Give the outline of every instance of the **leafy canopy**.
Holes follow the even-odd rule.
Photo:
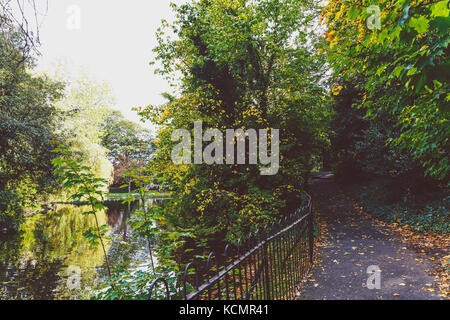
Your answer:
[[[324,9],[323,18],[328,28],[327,36],[329,45],[328,54],[336,76],[344,80],[354,79],[357,74],[362,75],[365,79],[361,85],[365,93],[360,106],[366,108],[368,116],[373,118],[386,110],[397,118],[397,125],[401,130],[400,135],[388,141],[402,150],[407,150],[421,162],[429,175],[442,179],[448,178],[449,168],[448,162],[449,136],[448,108],[450,99],[448,77],[450,65],[448,60],[449,48],[449,1],[408,0],[352,1],[331,0]],[[372,13],[366,9],[373,4],[379,6],[381,28],[370,30],[367,26],[367,19],[373,19]]]

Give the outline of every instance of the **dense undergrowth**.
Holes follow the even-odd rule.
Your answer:
[[[424,191],[418,194],[414,194],[409,190],[401,192],[393,192],[393,186],[395,182],[392,179],[381,178],[347,184],[342,184],[344,191],[361,205],[365,211],[377,218],[388,223],[396,223],[400,226],[408,226],[416,232],[423,233],[448,234],[450,231],[450,216],[449,212],[450,204],[450,198],[444,191],[439,189]]]

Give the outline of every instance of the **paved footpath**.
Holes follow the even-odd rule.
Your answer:
[[[432,268],[428,260],[420,257],[412,250],[408,249],[398,236],[389,229],[376,223],[373,219],[362,214],[356,210],[351,202],[347,199],[329,174],[316,174],[310,191],[313,197],[314,212],[320,215],[322,220],[326,223],[328,229],[325,246],[317,248],[319,262],[313,270],[310,280],[306,282],[299,298],[301,300],[329,300],[340,299],[345,300],[362,299],[366,300],[381,299],[401,299],[436,300],[440,299],[436,292],[431,292],[434,287],[434,278],[426,272]],[[369,275],[366,269],[371,266],[378,266],[380,270],[381,289],[367,289],[367,282]]]

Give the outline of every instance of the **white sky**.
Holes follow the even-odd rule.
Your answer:
[[[122,111],[125,117],[131,120],[138,121],[138,117],[130,108],[152,104],[161,104],[165,100],[159,95],[165,91],[170,91],[170,87],[161,77],[154,74],[154,68],[148,65],[153,55],[152,50],[156,45],[155,31],[161,25],[161,19],[173,20],[174,15],[169,5],[171,1],[177,4],[188,2],[185,0],[48,0],[48,11],[40,29],[40,40],[42,44],[40,51],[42,55],[38,61],[38,71],[49,71],[58,59],[66,58],[77,68],[81,67],[95,79],[101,81],[105,80],[111,84],[117,104],[114,108]],[[80,29],[71,30],[68,26],[68,20],[73,22],[73,12],[68,9],[75,5],[80,9]]]

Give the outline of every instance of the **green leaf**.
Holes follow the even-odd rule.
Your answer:
[[[105,209],[105,206],[104,205],[100,203],[96,203],[94,206],[95,210],[101,210]]]
[[[400,77],[401,72],[405,69],[404,65],[400,64],[401,65],[397,65],[395,69],[393,70],[392,75],[398,78]]]
[[[420,92],[420,91],[424,86],[427,80],[427,76],[424,72],[419,78],[415,87],[415,91],[416,93]]]
[[[431,6],[431,12],[432,10],[431,16],[434,17],[448,17],[450,9],[448,7],[448,0],[444,0],[446,1],[440,1],[432,5]]]
[[[420,18],[411,18],[409,25],[410,27],[415,29],[419,34],[427,31],[429,27],[429,20],[423,16],[418,17]]]
[[[352,6],[348,12],[348,16],[351,22],[352,21],[353,21],[360,15],[361,11],[358,6]]]

